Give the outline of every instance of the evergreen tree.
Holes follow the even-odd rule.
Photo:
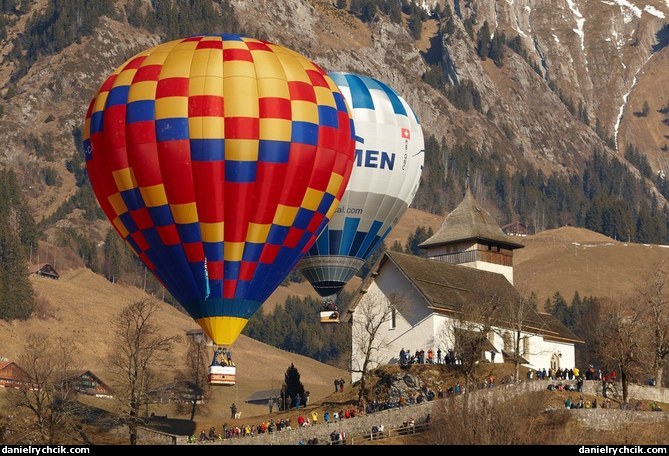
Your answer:
[[[387,248],[384,240],[373,252],[367,259],[356,275],[361,278],[365,278],[369,273],[374,266]]]
[[[574,329],[578,324],[581,320],[584,312],[585,311],[583,302],[580,297],[578,291],[575,291],[574,295],[572,299],[571,304],[569,308],[571,313],[571,321],[572,325],[569,329]]]
[[[349,325],[339,325],[334,332],[331,326],[320,324],[320,317],[319,310],[322,304],[319,300],[310,297],[302,298],[295,296],[290,296],[282,306],[277,306],[274,311],[266,314],[258,312],[253,315],[244,329],[244,334],[268,344],[289,351],[296,352],[320,361],[330,363],[336,363],[350,351],[351,336]],[[351,294],[341,291],[337,299],[337,305],[341,312],[346,309],[351,298]]]
[[[504,45],[506,40],[504,34],[497,30],[497,32],[491,40],[488,55],[495,63],[499,67],[503,66],[504,50]]]
[[[485,21],[481,27],[478,32],[477,37],[477,55],[484,61],[488,55],[489,51],[489,47],[491,39],[490,36],[491,36],[489,26],[487,21]]]
[[[403,252],[404,250],[404,249],[400,241],[396,239],[393,243],[390,249],[391,251],[398,252]]]
[[[3,218],[0,222],[0,318],[5,320],[26,319],[31,315],[34,307],[34,292],[28,276],[27,261],[16,230],[11,221]]]
[[[350,8],[351,13],[359,17],[363,22],[367,23],[371,23],[374,19],[376,15],[377,11],[377,3],[373,0],[352,0]]]
[[[425,250],[420,248],[419,245],[434,235],[433,231],[431,227],[426,229],[423,225],[416,228],[414,233],[409,235],[407,242],[406,253],[414,255],[421,256],[425,257],[427,254]]]
[[[390,18],[391,22],[398,24],[402,22],[401,10],[400,3],[394,0],[387,0],[383,2],[382,11]]]
[[[121,277],[123,271],[132,267],[129,256],[130,252],[124,244],[123,240],[114,229],[110,229],[105,238],[103,251],[104,257],[102,271],[106,278],[112,282],[117,282]]]
[[[26,22],[25,32],[14,39],[13,43],[16,49],[20,53],[22,65],[19,65],[12,76],[14,81],[26,74],[30,67],[37,59],[40,54],[52,55],[72,44],[79,41],[81,37],[91,35],[98,23],[101,16],[113,14],[113,2],[107,1],[66,0],[50,0],[40,12],[33,14]]]
[[[29,208],[23,199],[15,173],[10,170],[1,170],[0,175],[0,318],[7,320],[28,318],[34,309],[33,289],[28,276],[27,250],[32,246],[36,246],[38,238],[36,227]]]
[[[420,11],[416,9],[414,9],[411,14],[409,18],[408,25],[411,36],[416,40],[420,40],[422,33],[422,21]]]
[[[449,3],[446,3],[445,8],[444,15],[445,21],[443,30],[447,37],[449,37],[454,33],[456,29],[455,24],[454,17]]]
[[[303,385],[300,380],[300,376],[299,372],[292,362],[285,374],[284,378],[283,391],[286,398],[290,398],[290,408],[295,407],[298,393],[300,397],[300,404],[305,405],[305,390]]]
[[[583,100],[579,100],[578,115],[578,119],[588,126],[590,125],[590,122],[587,110],[583,102]]]
[[[547,299],[546,306],[546,311],[552,315],[568,327],[571,327],[573,322],[571,313],[569,308],[566,302],[559,292],[556,292],[551,299]]]

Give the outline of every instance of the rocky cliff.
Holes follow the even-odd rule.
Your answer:
[[[575,173],[596,148],[621,157],[624,145],[635,144],[648,156],[654,172],[666,171],[669,164],[661,155],[669,130],[659,110],[669,101],[665,40],[669,2],[664,0],[632,1],[624,0],[452,0],[420,3],[427,12],[419,41],[410,34],[406,13],[395,23],[379,9],[369,23],[325,0],[229,0],[242,31],[290,47],[308,56],[326,69],[369,74],[388,83],[407,99],[421,120],[427,135],[443,138],[449,145],[468,143],[481,152],[499,156],[499,166],[514,167],[531,165],[547,172]],[[76,189],[74,177],[66,162],[80,152],[73,133],[82,123],[90,97],[110,72],[135,52],[164,40],[160,33],[129,25],[127,9],[134,0],[116,0],[113,12],[100,20],[92,34],[78,39],[57,53],[40,56],[19,79],[12,77],[21,61],[13,50],[13,39],[26,31],[27,13],[10,22],[0,50],[0,93],[4,96],[0,132],[3,142],[0,161],[21,171],[24,187],[38,217],[53,213]],[[502,62],[480,57],[476,47],[485,23],[491,38],[505,36]],[[446,93],[455,85],[465,86],[479,98],[477,107],[458,107]],[[445,71],[442,86],[424,82],[424,76],[437,65]],[[51,166],[61,179],[47,186],[40,170]],[[42,0],[29,3],[30,13],[42,11],[49,2]],[[650,106],[650,115],[637,116],[645,99]],[[221,1],[212,4],[220,13]],[[148,2],[138,2],[148,9]]]

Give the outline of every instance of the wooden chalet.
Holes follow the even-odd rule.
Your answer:
[[[69,373],[64,383],[69,387],[74,389],[78,393],[98,397],[112,398],[113,396],[112,389],[108,386],[98,377],[89,370],[83,370]]]
[[[204,400],[203,392],[201,388],[189,381],[178,381],[162,385],[148,392],[149,400],[152,403],[166,404],[175,403],[179,403],[183,404],[192,403],[194,399],[197,404],[202,404]]]
[[[48,278],[58,280],[60,276],[52,265],[48,263],[42,263],[40,264],[30,265],[28,269],[29,269],[29,274]]]
[[[17,364],[11,361],[0,362],[0,387],[11,388],[20,388],[31,387],[32,384],[30,376]]]
[[[528,231],[527,226],[522,223],[518,221],[513,222],[501,227],[502,231],[507,235],[512,236],[519,236],[523,237],[528,235]]]

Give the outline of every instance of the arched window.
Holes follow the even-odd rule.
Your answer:
[[[558,355],[554,353],[553,354],[551,358],[550,367],[553,372],[554,372],[560,368],[560,359]]]

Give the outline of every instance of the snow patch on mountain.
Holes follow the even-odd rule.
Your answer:
[[[626,24],[632,21],[634,16],[640,18],[642,13],[641,9],[632,3],[627,0],[616,0],[606,1],[602,0],[602,4],[603,3],[610,5],[617,5],[621,8],[623,16],[624,23]]]
[[[644,9],[644,11],[659,18],[663,19],[665,18],[665,14],[657,9],[651,5],[646,5]],[[669,1],[667,1],[667,2],[669,6]]]

